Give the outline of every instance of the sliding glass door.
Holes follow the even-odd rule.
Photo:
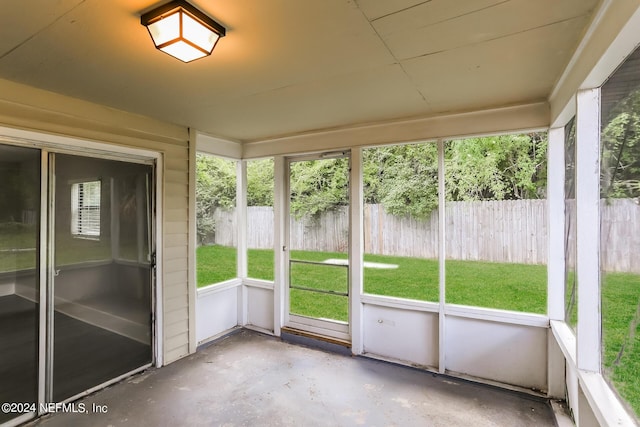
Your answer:
[[[53,323],[53,400],[58,402],[147,364],[152,362],[151,337],[151,246],[150,238],[151,214],[150,191],[152,167],[148,165],[60,154],[52,158],[53,166],[54,209],[53,214],[53,269],[52,280],[54,292]]]
[[[61,402],[136,370],[149,366],[153,360],[153,218],[153,164],[131,162],[59,153],[47,153],[38,149],[0,144],[0,403],[16,403],[0,412],[0,424],[21,417],[18,422],[36,414],[41,403]]]

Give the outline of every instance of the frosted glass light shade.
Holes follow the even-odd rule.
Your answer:
[[[224,36],[226,31],[221,25],[185,1],[179,1],[170,2],[141,16],[141,24],[147,27],[156,48],[184,62],[189,62],[210,55],[219,38]]]

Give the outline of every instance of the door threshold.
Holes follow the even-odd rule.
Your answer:
[[[351,355],[351,342],[346,340],[330,337],[307,331],[289,327],[281,327],[281,339],[288,341],[322,349],[333,352],[347,355]]]

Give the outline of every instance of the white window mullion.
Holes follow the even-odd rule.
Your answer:
[[[351,266],[349,270],[350,276],[349,285],[351,286],[350,293],[350,317],[352,348],[353,354],[361,354],[364,350],[364,336],[363,305],[361,299],[363,292],[364,275],[363,266],[364,247],[363,226],[364,219],[363,214],[364,210],[363,201],[363,176],[362,172],[363,154],[361,148],[353,148],[351,152],[350,193],[350,240],[349,257]]]
[[[236,186],[236,206],[237,228],[237,277],[245,281],[248,275],[248,265],[247,220],[247,160],[239,160],[236,164],[236,173],[237,177]],[[247,290],[243,285],[238,301],[238,321],[240,325],[246,325],[248,321],[248,299]]]
[[[554,128],[549,130],[548,135],[547,191],[547,201],[548,245],[547,273],[548,279],[548,315],[551,320],[565,321],[565,294],[564,290],[565,284],[565,230],[564,226],[565,218],[565,199],[564,193],[565,173],[565,146],[565,133],[564,128]]]
[[[289,244],[286,240],[288,223],[287,203],[288,191],[288,170],[285,158],[281,156],[274,156],[274,260],[275,264],[274,279],[274,334],[280,337],[282,325],[284,327],[285,317],[286,291],[287,281],[285,276],[288,260],[288,254],[286,250]]]
[[[237,161],[236,172],[237,176],[236,187],[236,205],[237,227],[237,276],[243,280],[247,278],[247,274],[248,267],[247,256],[247,160]]]
[[[592,372],[601,372],[601,326],[600,293],[600,135],[600,89],[580,90],[577,95],[576,140],[576,206],[577,216],[576,220],[577,260],[576,272],[578,284],[577,364],[579,369]]]
[[[446,244],[445,234],[446,216],[445,181],[444,141],[441,139],[437,141],[438,147],[438,251],[439,273],[439,368],[439,372],[443,374],[446,372],[446,318],[445,314],[446,294],[446,276],[445,272]]]

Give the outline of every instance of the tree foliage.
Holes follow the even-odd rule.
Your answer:
[[[236,175],[235,162],[212,156],[197,154],[196,159],[196,206],[197,228],[198,239],[201,241],[207,236],[211,234],[215,231],[215,222],[213,216],[215,209],[219,207],[230,208],[235,206],[236,190]]]
[[[450,141],[445,144],[445,199],[453,201],[522,199],[545,197],[546,184],[546,161],[547,145],[546,132],[517,135],[506,135]],[[363,150],[363,168],[364,202],[382,204],[386,211],[397,216],[409,215],[418,219],[426,218],[438,207],[438,160],[437,143],[429,143],[378,147]],[[349,162],[346,158],[296,161],[290,164],[291,213],[296,217],[313,216],[348,204]],[[216,207],[235,207],[235,163],[210,156],[198,155],[197,160],[197,197],[199,229],[204,233],[213,231],[215,225],[206,223]],[[247,200],[249,206],[273,206],[274,167],[272,159],[248,162]]]
[[[640,87],[618,102],[610,112],[602,132],[601,177],[601,192],[603,198],[640,197]]]
[[[425,144],[405,145],[375,148],[364,151],[363,160],[364,193],[365,203],[375,203],[382,204],[387,212],[397,216],[410,215],[416,218],[425,218],[438,206],[438,173],[437,146],[434,142]]]
[[[274,163],[273,159],[263,159],[261,160],[254,160],[247,163],[247,206],[273,206],[274,182]]]
[[[328,211],[347,204],[348,200],[349,162],[347,158],[315,160],[292,162],[290,168],[290,182],[291,204],[290,208],[295,217],[300,218],[306,215],[314,216],[322,212]]]
[[[546,167],[547,143],[546,134],[533,133],[518,135],[506,135],[450,141],[445,148],[445,169],[446,183],[445,188],[447,200],[454,201],[533,199],[546,197]]]

